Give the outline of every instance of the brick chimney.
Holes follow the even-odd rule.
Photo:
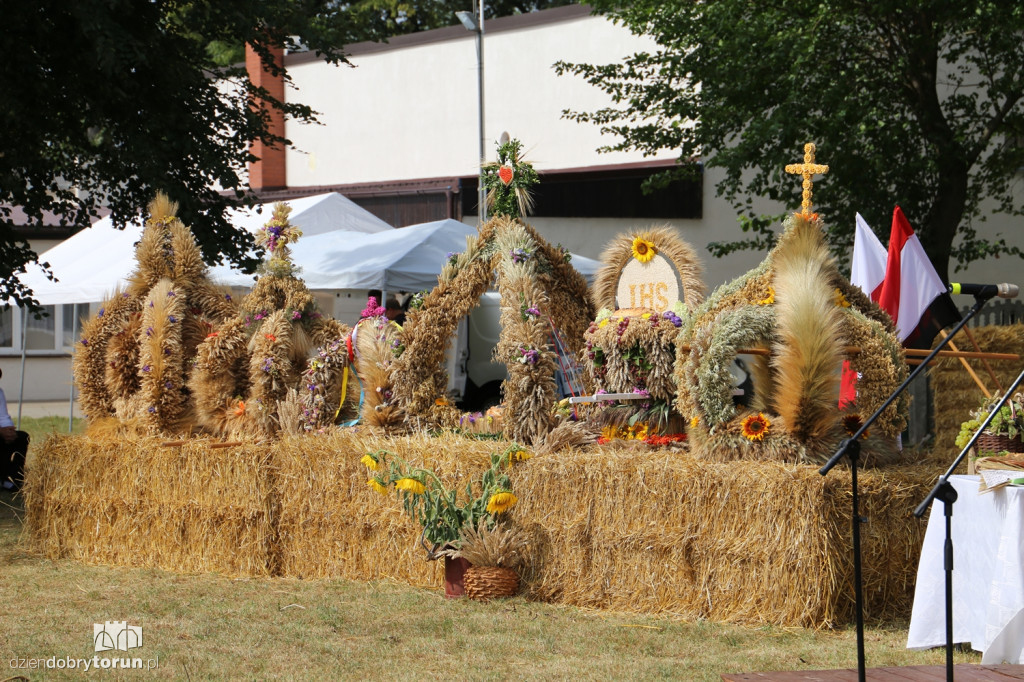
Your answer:
[[[287,188],[286,157],[285,148],[281,145],[269,146],[259,141],[254,141],[249,151],[259,159],[249,165],[250,186],[257,191]],[[246,67],[250,80],[255,86],[264,88],[273,97],[279,101],[284,101],[284,79],[282,74],[275,77],[264,70],[259,56],[250,45],[246,44]],[[277,109],[267,107],[270,116],[269,129],[273,134],[284,137],[285,129],[283,113]],[[277,66],[283,65],[284,50],[280,47],[270,48]]]

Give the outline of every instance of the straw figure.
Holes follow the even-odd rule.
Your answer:
[[[825,242],[820,216],[809,211],[810,191],[805,180],[805,205],[803,211],[788,217],[778,243],[759,267],[718,289],[685,320],[677,341],[675,376],[679,389],[676,407],[690,422],[691,447],[702,457],[727,460],[745,458],[812,463],[824,462],[842,439],[859,429],[863,418],[873,413],[908,374],[903,352],[888,316],[840,274]],[[905,426],[907,399],[903,398],[886,409],[870,430],[864,453],[866,463],[882,463],[896,457],[892,443]],[[740,351],[761,349],[767,354],[753,355],[753,393],[749,407],[737,408],[732,398],[733,379],[727,368]],[[845,359],[860,376],[855,400],[839,408],[840,369]]]
[[[487,166],[488,201],[494,209],[494,217],[479,228],[479,234],[468,238],[465,252],[452,255],[443,268],[437,286],[423,298],[422,305],[409,311],[402,335],[403,352],[392,364],[391,381],[396,402],[409,415],[422,415],[434,423],[456,427],[461,416],[444,395],[448,381],[442,368],[445,352],[459,322],[475,307],[496,276],[501,297],[501,335],[494,358],[506,365],[510,377],[503,385],[505,408],[502,421],[507,438],[531,444],[544,437],[555,423],[552,411],[556,397],[554,373],[559,361],[552,340],[557,333],[571,357],[577,357],[582,349],[582,336],[593,314],[585,280],[570,264],[567,250],[549,245],[534,229],[515,216],[530,208],[528,187],[536,181],[536,172],[519,155],[521,144],[516,139],[499,145],[499,163]]]
[[[618,427],[628,421],[639,427],[645,437],[660,432],[681,433],[685,427],[681,424],[669,425],[672,415],[671,405],[677,393],[673,375],[676,353],[675,340],[682,324],[682,317],[704,300],[705,288],[701,278],[701,265],[694,250],[669,227],[661,227],[620,235],[606,248],[601,259],[603,264],[595,282],[592,296],[599,313],[585,334],[585,361],[597,389],[609,393],[636,393],[643,398],[610,407],[600,414],[599,421]]]
[[[197,349],[195,365],[189,385],[195,398],[198,422],[206,429],[218,435],[273,436],[281,430],[277,402],[285,399],[290,388],[296,388],[301,396],[305,387],[303,376],[313,350],[318,346],[327,347],[345,337],[348,327],[319,313],[312,295],[295,272],[287,245],[302,236],[300,230],[289,222],[290,207],[278,202],[271,219],[257,237],[257,242],[265,247],[269,257],[254,288],[242,301],[238,315],[209,333]],[[332,365],[322,380],[332,386],[339,382],[347,360]]]
[[[364,424],[393,430],[404,422],[404,413],[394,401],[389,370],[392,360],[404,351],[401,339],[402,327],[387,318],[383,306],[378,305],[376,298],[371,296],[360,320],[344,338],[339,339],[320,349],[305,373],[307,390],[302,397],[301,427],[306,431],[321,430],[337,421],[342,406],[341,395],[356,407],[347,406]],[[336,378],[339,370],[341,377],[340,386]]]
[[[235,314],[236,307],[226,289],[212,285],[207,278],[207,269],[191,231],[176,218],[177,205],[160,193],[149,206],[150,215],[136,250],[137,266],[129,278],[127,287],[102,304],[98,312],[83,324],[82,336],[74,358],[74,376],[83,410],[90,421],[114,416],[123,422],[137,420],[142,426],[169,433],[189,432],[194,422],[189,391],[186,386],[192,367],[190,361],[197,347],[215,325]]]

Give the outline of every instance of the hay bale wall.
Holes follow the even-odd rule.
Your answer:
[[[537,600],[641,612],[662,612],[721,621],[816,626],[847,622],[853,614],[849,473],[838,469],[822,478],[814,467],[764,462],[734,464],[707,462],[676,451],[605,448],[599,451],[568,450],[518,463],[510,475],[520,502],[511,516],[532,544],[532,565],[523,577],[524,593]],[[86,437],[53,437],[45,443],[25,482],[26,526],[31,541],[46,555],[100,563],[259,576],[272,575],[306,578],[393,579],[436,588],[442,581],[440,562],[425,562],[417,525],[405,516],[397,496],[376,494],[367,486],[368,470],[358,461],[366,451],[386,448],[415,464],[434,468],[447,483],[464,482],[486,468],[489,453],[507,444],[452,436],[381,437],[364,432],[287,438],[275,444],[213,450],[199,444],[163,449],[157,440],[98,443]],[[865,471],[861,478],[862,511],[871,521],[862,528],[867,617],[909,616],[914,576],[925,525],[910,514],[927,491],[931,470]]]
[[[980,405],[984,395],[957,358],[942,358],[936,360],[930,375],[934,398],[935,440],[933,458],[948,465],[958,451],[954,444],[962,423],[971,418],[970,413]],[[973,333],[983,351],[1001,353],[1014,353],[1024,357],[1024,323],[1011,325],[978,327]],[[988,361],[1004,389],[1013,382],[1024,364],[1020,361]],[[981,360],[966,360],[993,395],[999,394]],[[962,331],[955,336],[953,343],[961,350],[974,350],[970,340]],[[966,463],[960,473],[966,473]]]
[[[707,462],[682,453],[619,451],[531,458],[512,480],[521,501],[515,517],[534,540],[534,561],[523,585],[531,598],[616,610],[675,613],[689,619],[810,626],[847,622],[854,615],[849,472],[838,469],[822,478],[815,467],[752,461],[741,465]],[[905,470],[891,473],[865,472],[860,476],[861,513],[871,520],[863,528],[864,583],[867,618],[909,615],[920,546],[926,525],[910,516],[914,507],[927,492],[926,474]]]
[[[268,449],[249,445],[211,450],[195,441],[179,447],[161,447],[162,438],[94,438],[79,436],[50,436],[36,455],[23,489],[26,508],[25,533],[36,549],[49,558],[69,557],[88,563],[155,567],[182,572],[216,572],[232,575],[265,576],[272,574],[271,550],[274,538],[272,469],[267,466]]]
[[[391,578],[422,586],[442,584],[443,577],[442,562],[428,562],[420,545],[420,527],[406,515],[396,494],[384,496],[368,487],[369,472],[359,459],[368,451],[387,449],[417,466],[433,468],[447,486],[470,479],[489,465],[489,454],[498,443],[455,437],[417,435],[393,439],[362,433],[343,433],[326,436],[287,438],[275,448],[274,460],[278,471],[279,516],[277,520],[279,569],[281,575],[304,578],[337,577],[356,580]]]

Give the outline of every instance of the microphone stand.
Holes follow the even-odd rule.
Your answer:
[[[952,595],[953,549],[951,526],[953,503],[957,500],[958,494],[948,479],[953,473],[987,427],[1024,379],[1024,371],[1022,371],[991,411],[970,440],[926,497],[914,511],[914,517],[921,518],[935,499],[940,500],[944,504],[945,526],[944,555],[945,589],[946,665],[947,680],[953,681],[953,599]]]
[[[857,474],[861,437],[878,418],[898,397],[967,323],[996,292],[975,294],[975,302],[965,315],[906,379],[861,426],[851,437],[842,441],[837,450],[824,466],[818,470],[823,477],[845,456],[849,458],[851,467],[852,509],[852,539],[854,558],[854,575],[858,671],[858,682],[865,682],[866,678],[864,643],[862,569],[861,555],[860,526],[868,519],[860,517],[859,508]]]

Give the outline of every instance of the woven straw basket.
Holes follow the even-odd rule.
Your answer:
[[[500,567],[486,567],[472,566],[466,570],[464,577],[464,585],[465,595],[475,600],[486,600],[498,597],[511,597],[519,590],[519,577],[514,570]]]
[[[1005,451],[1012,453],[1024,453],[1024,442],[1019,438],[1012,439],[1004,435],[995,435],[986,433],[982,433],[978,438],[975,444],[975,449],[980,453],[996,453]]]

